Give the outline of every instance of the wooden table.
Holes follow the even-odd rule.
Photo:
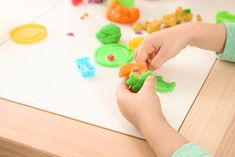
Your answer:
[[[33,108],[20,104],[6,100],[0,98],[0,157],[49,157],[53,156],[76,157],[151,157],[155,156],[145,140],[140,139],[88,124],[75,120],[50,113]],[[215,156],[218,157],[235,157],[235,64],[220,61],[216,61],[208,77],[193,104],[186,118],[179,131],[183,135],[193,142],[198,144]]]

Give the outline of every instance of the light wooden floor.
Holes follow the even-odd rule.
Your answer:
[[[0,99],[0,157],[46,157],[53,156],[76,157],[154,157],[153,153],[146,141],[101,128],[50,113],[39,110],[2,99]],[[191,141],[198,144],[215,156],[218,157],[235,157],[235,64],[217,61],[204,85],[195,101],[182,126],[179,131]]]

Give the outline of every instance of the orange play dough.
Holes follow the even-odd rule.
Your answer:
[[[112,2],[110,6],[109,6],[107,10],[106,15],[108,19],[114,22],[125,24],[128,23],[132,23],[138,20],[140,16],[140,14],[139,9],[135,8],[130,8],[121,6],[118,2]]]
[[[120,68],[119,73],[119,77],[123,78],[121,77],[123,77],[127,79],[128,79],[129,75],[132,71],[134,68],[138,68],[140,71],[141,72],[146,71],[146,66],[144,64],[136,63],[131,63],[127,64]]]

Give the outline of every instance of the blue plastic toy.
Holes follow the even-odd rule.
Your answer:
[[[86,78],[91,77],[95,75],[95,68],[92,64],[91,66],[90,59],[89,57],[81,57],[83,58],[78,58],[76,61],[78,68],[82,74],[83,77]]]

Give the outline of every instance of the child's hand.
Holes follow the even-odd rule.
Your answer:
[[[126,85],[124,79],[120,84],[117,89],[117,96],[119,107],[122,113],[125,117],[128,120],[140,130],[143,134],[152,148],[155,152],[157,156],[168,157],[172,155],[174,151],[187,142],[187,140],[183,137],[169,125],[162,113],[159,97],[156,93],[155,89],[155,85],[156,81],[154,76],[149,76],[145,81],[144,85],[138,93],[131,93],[128,89]]]
[[[160,119],[164,118],[162,114],[160,103],[160,101],[158,95],[156,94],[155,87],[156,80],[154,76],[151,76],[146,79],[144,84],[140,91],[137,93],[133,93],[129,91],[124,80],[121,82],[117,89],[117,98],[120,110],[127,120],[128,120],[134,125],[138,128],[140,129],[140,125],[149,118],[156,119]]]
[[[141,44],[138,49],[137,49],[135,58],[137,62],[143,63],[148,65],[148,68],[152,70],[158,69],[163,63],[177,55],[180,51],[186,47],[188,43],[188,35],[190,31],[188,33],[187,25],[190,25],[188,24],[184,24],[170,28],[168,28],[158,32],[156,32],[146,37]]]
[[[145,38],[137,50],[135,58],[137,62],[147,64],[149,69],[154,70],[158,68],[167,61],[175,56],[183,49],[188,45],[195,46],[200,48],[214,51],[219,52],[223,52],[225,44],[226,38],[226,28],[224,24],[213,24],[196,22],[194,23],[187,23],[179,25],[174,27],[168,28],[150,35]]]

